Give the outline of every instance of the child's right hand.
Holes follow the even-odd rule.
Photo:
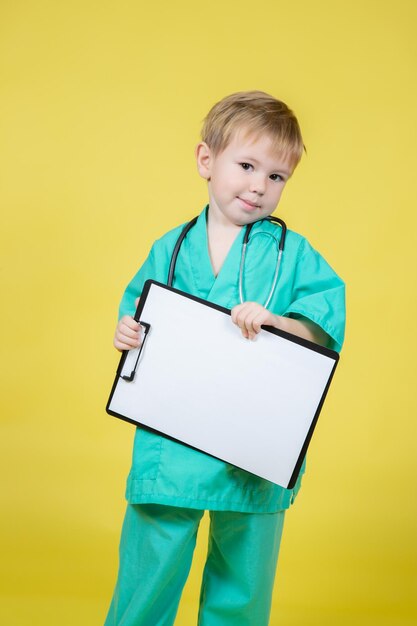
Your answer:
[[[125,315],[120,320],[117,326],[113,342],[116,349],[120,351],[136,348],[141,344],[141,327],[139,323],[134,320],[132,316]]]

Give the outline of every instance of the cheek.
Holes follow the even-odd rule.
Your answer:
[[[278,188],[273,189],[272,197],[274,198],[275,202],[278,202],[282,194],[283,190],[283,186],[279,186]]]
[[[277,190],[276,188],[272,189],[269,189],[269,191],[266,199],[267,199],[269,204],[272,205],[276,205],[280,198],[281,192],[281,190]]]

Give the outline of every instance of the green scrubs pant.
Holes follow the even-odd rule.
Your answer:
[[[153,504],[129,505],[127,510],[122,532],[120,547],[120,563],[117,583],[105,626],[173,626],[181,594],[189,572],[196,540],[198,527],[204,511]],[[285,511],[263,514],[216,511],[210,513],[211,520],[208,550],[201,590],[198,626],[268,626],[272,593]]]

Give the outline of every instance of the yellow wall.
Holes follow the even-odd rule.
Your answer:
[[[193,154],[202,118],[214,102],[232,91],[255,88],[268,91],[288,102],[298,114],[308,151],[283,197],[280,212],[290,227],[305,234],[347,281],[349,324],[341,363],[312,444],[304,487],[286,522],[271,624],[290,626],[377,625],[409,625],[416,616],[412,598],[416,571],[416,408],[415,404],[416,248],[416,4],[411,0],[293,1],[134,2],[54,1],[25,2],[16,0],[0,6],[1,89],[0,118],[2,349],[2,469],[1,558],[5,577],[1,582],[0,623],[9,625],[91,625],[103,622],[116,574],[118,538],[124,509],[124,481],[129,467],[133,427],[107,416],[104,409],[118,359],[112,343],[118,300],[157,235],[199,213],[206,199],[205,183],[197,176]],[[204,547],[203,536],[178,617],[179,626],[193,625]]]

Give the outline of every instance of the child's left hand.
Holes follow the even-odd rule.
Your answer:
[[[245,303],[235,306],[231,311],[231,316],[232,320],[241,330],[244,337],[253,341],[261,329],[261,325],[268,325],[275,326],[277,316],[270,312],[261,305],[255,302],[243,302]]]

